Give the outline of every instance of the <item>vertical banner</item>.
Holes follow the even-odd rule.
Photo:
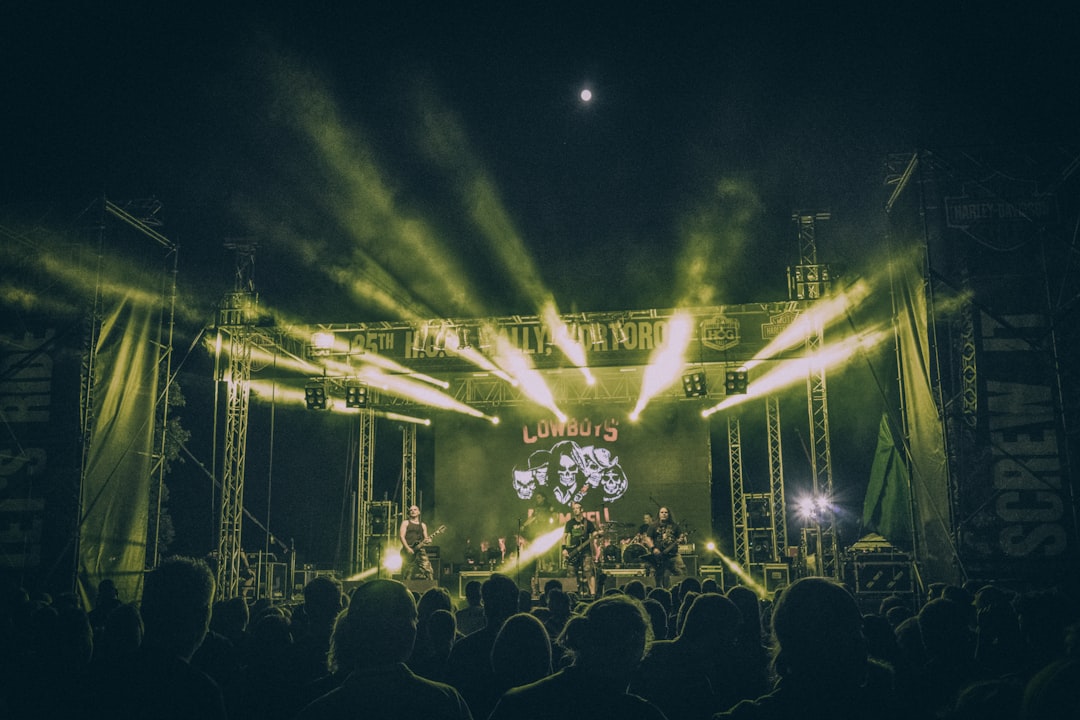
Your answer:
[[[79,562],[79,574],[94,587],[104,578],[112,578],[124,597],[135,597],[141,587],[142,573],[146,565],[146,542],[148,521],[150,477],[154,454],[153,440],[156,399],[158,387],[156,337],[158,323],[155,308],[128,301],[118,303],[113,312],[103,320],[98,343],[94,382],[94,415],[83,483]]]
[[[939,345],[947,350],[948,366],[942,369],[942,382],[951,403],[948,421],[957,544],[968,577],[1051,578],[1063,571],[1076,571],[1076,531],[1065,461],[1067,440],[1060,401],[1058,367],[1050,288],[1059,288],[1072,263],[1071,230],[1062,226],[1060,202],[1075,203],[1075,187],[1068,193],[1053,193],[1075,158],[1075,150],[1029,148],[988,150],[981,153],[943,153],[932,157],[926,172],[927,213],[936,227],[930,247],[939,303],[957,298],[939,329]],[[1075,205],[1065,215],[1075,219]]]
[[[0,444],[0,574],[6,582],[32,590],[44,590],[51,593],[72,591],[73,585],[79,481],[79,366],[80,322],[69,320],[63,323],[35,315],[9,313],[0,336],[0,416],[4,427]]]
[[[927,576],[950,582],[961,582],[950,514],[948,465],[945,450],[945,431],[935,398],[933,383],[933,353],[929,338],[927,301],[923,276],[914,263],[899,261],[894,263],[895,277],[894,291],[898,299],[897,338],[901,363],[900,368],[904,415],[907,434],[910,488],[913,505],[914,536],[912,540],[916,560]]]
[[[444,562],[461,562],[467,550],[478,551],[482,544],[512,555],[520,528],[529,520],[539,492],[556,511],[555,524],[567,521],[572,503],[580,502],[588,516],[603,525],[613,540],[628,539],[636,532],[644,514],[666,505],[683,528],[689,530],[691,543],[711,534],[711,459],[709,427],[694,404],[655,405],[638,423],[632,423],[614,409],[596,405],[566,408],[566,420],[523,412],[505,412],[497,426],[473,419],[441,418],[436,426],[434,522],[449,527],[441,541]]]

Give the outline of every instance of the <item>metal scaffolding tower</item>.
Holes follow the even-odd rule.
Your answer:
[[[779,399],[771,396],[766,398],[766,415],[768,435],[770,489],[769,498],[772,522],[769,529],[773,562],[782,562],[788,542],[785,492],[782,453],[780,411]]]
[[[824,346],[823,329],[818,321],[810,327],[806,340],[806,355],[812,360],[807,382],[812,490],[815,498],[831,498],[833,489],[830,438],[828,416],[826,370],[823,363],[813,361],[820,357]],[[831,282],[827,266],[817,264],[816,221],[829,219],[829,213],[797,213],[792,216],[797,226],[801,264],[806,298],[825,297],[831,291]],[[835,519],[830,507],[823,507],[815,522],[820,532],[820,548],[816,563],[817,570],[825,576],[840,578],[842,567],[838,561]],[[796,281],[792,286],[799,287]]]
[[[781,453],[779,400],[769,397],[766,402],[769,454],[769,492],[747,492],[744,485],[742,468],[741,426],[738,418],[728,418],[728,433],[729,466],[731,475],[735,560],[745,569],[752,564],[781,563],[787,543],[787,529],[783,471]]]
[[[402,496],[401,511],[403,517],[407,515],[408,507],[417,503],[416,437],[416,424],[406,423],[402,427]]]
[[[743,484],[742,463],[741,428],[739,419],[729,415],[727,421],[728,453],[732,492],[732,507],[735,561],[742,567],[747,568],[750,561],[749,554],[749,536],[747,524],[747,507]]]
[[[371,406],[361,409],[358,418],[357,473],[358,471],[358,511],[359,525],[356,538],[353,573],[363,572],[372,560],[369,556],[369,552],[373,546],[382,548],[373,541],[372,535],[383,535],[389,537],[392,520],[389,503],[374,501],[373,497],[376,416],[374,410]],[[375,519],[377,513],[382,516],[382,527],[378,527]],[[375,557],[372,562],[376,567],[382,562],[382,557]],[[369,397],[369,403],[375,399]]]
[[[227,370],[219,380],[225,383],[226,400],[219,529],[217,555],[216,598],[223,599],[240,595],[242,555],[241,537],[251,370],[251,345],[257,301],[251,278],[255,248],[253,244],[231,243],[225,246],[235,250],[237,262],[234,291],[226,295],[219,312],[218,325],[219,334],[228,338]]]

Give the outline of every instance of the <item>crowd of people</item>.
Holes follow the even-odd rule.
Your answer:
[[[214,602],[214,574],[201,559],[170,558],[146,574],[141,599],[121,599],[110,581],[101,582],[92,608],[84,608],[74,594],[54,598],[7,587],[0,610],[0,718],[90,717],[303,720],[356,717],[447,719],[616,718],[623,720],[753,720],[779,718],[1047,719],[1080,717],[1079,606],[1071,588],[1015,590],[993,582],[930,586],[922,597],[889,596],[871,609],[831,578],[806,577],[765,598],[743,584],[725,590],[714,581],[686,577],[669,588],[633,580],[585,599],[550,579],[537,598],[500,572],[469,583],[460,602],[438,585],[418,594],[396,579],[371,579],[350,589],[328,575],[314,578],[304,587],[302,600],[279,604],[235,598]]]

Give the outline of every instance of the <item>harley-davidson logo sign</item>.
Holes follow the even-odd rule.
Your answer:
[[[723,316],[718,315],[703,322],[701,326],[701,342],[706,347],[718,351],[728,350],[740,344],[740,330],[738,321],[729,319]]]

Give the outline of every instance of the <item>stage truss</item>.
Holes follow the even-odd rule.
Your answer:
[[[561,318],[582,337],[599,329],[606,356],[591,370],[597,382],[587,385],[579,369],[553,364],[558,355],[549,351],[551,335],[538,315],[483,319],[438,319],[420,323],[390,322],[315,325],[306,327],[272,328],[228,324],[223,311],[221,325],[230,329],[230,378],[244,386],[227,391],[226,460],[223,471],[219,587],[232,588],[241,550],[237,509],[243,498],[243,449],[246,445],[246,423],[237,415],[245,413],[250,372],[250,345],[256,343],[272,353],[318,362],[310,340],[316,332],[348,338],[349,362],[362,362],[366,352],[386,353],[413,370],[443,377],[450,383],[447,393],[462,403],[485,412],[532,402],[518,389],[492,374],[466,365],[444,347],[435,347],[439,333],[476,331],[478,327],[497,328],[533,358],[553,396],[566,403],[614,402],[631,403],[637,399],[649,354],[617,338],[628,329],[636,331],[640,345],[673,316],[675,311],[657,309],[601,313],[579,313]],[[782,302],[699,308],[678,311],[694,316],[697,356],[686,367],[704,372],[714,380],[701,399],[720,401],[725,397],[719,377],[754,358],[752,354],[830,291],[829,271],[817,263],[814,235],[815,222],[828,215],[799,213],[793,216],[799,235],[801,262],[791,273],[791,299]],[[735,558],[740,565],[783,562],[788,544],[778,400],[766,400],[769,456],[769,490],[765,493],[745,493],[741,468],[741,431],[737,421],[729,425],[728,442]],[[390,528],[416,500],[415,428],[403,430],[401,508],[384,508],[372,495],[375,409],[370,406],[361,410],[357,488],[351,570],[362,573],[370,562],[371,514],[378,505]],[[813,455],[812,470],[815,492],[830,493],[832,481],[825,368],[820,366],[809,373],[806,382]],[[832,517],[823,517],[818,525],[817,574],[839,577],[841,572]],[[419,407],[414,401],[384,392],[371,392],[372,403],[383,409],[411,409]],[[820,326],[807,337],[802,352],[814,353],[825,346]],[[678,383],[652,400],[658,402],[686,400]],[[764,534],[769,539],[763,554],[751,554],[751,540]],[[753,327],[760,325],[760,338],[742,338],[740,328]],[[326,379],[325,374],[294,378],[299,381]],[[226,296],[225,306],[236,304],[236,292]],[[764,504],[764,514],[750,511]]]

